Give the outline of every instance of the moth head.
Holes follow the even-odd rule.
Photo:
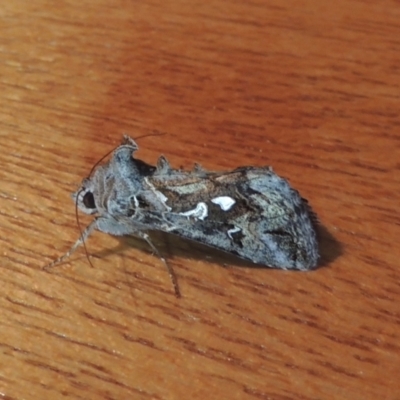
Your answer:
[[[95,197],[93,191],[93,185],[90,179],[86,178],[88,179],[84,179],[80,187],[76,192],[71,195],[73,199],[79,209],[86,214],[94,214],[98,212],[96,204]]]

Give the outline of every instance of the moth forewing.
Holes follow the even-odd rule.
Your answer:
[[[275,268],[307,270],[316,266],[318,258],[317,243],[309,206],[294,189],[290,187],[287,181],[279,177],[269,167],[263,168],[243,167],[234,171],[225,173],[211,173],[199,180],[189,175],[187,180],[173,180],[174,170],[170,171],[169,176],[164,183],[158,177],[153,186],[167,198],[166,205],[171,209],[165,217],[172,228],[169,231],[190,239],[218,248],[259,264]]]

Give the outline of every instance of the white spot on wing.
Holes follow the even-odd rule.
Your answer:
[[[155,192],[155,193],[158,198],[165,204],[168,200],[168,198],[162,193],[158,191]]]
[[[208,210],[207,205],[203,202],[199,202],[196,207],[195,209],[180,213],[178,214],[189,217],[191,216],[197,219],[204,220],[208,215]]]
[[[223,211],[227,211],[235,204],[235,200],[228,196],[220,196],[211,200],[212,203],[219,205],[220,207]]]
[[[233,228],[228,230],[227,233],[227,234],[232,241],[233,239],[232,234],[236,233],[241,231],[241,228],[237,227],[235,227]]]

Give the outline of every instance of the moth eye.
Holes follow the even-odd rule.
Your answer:
[[[85,207],[89,209],[95,209],[96,207],[93,194],[92,192],[86,192],[83,197],[82,201]]]

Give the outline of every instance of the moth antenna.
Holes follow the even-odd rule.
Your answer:
[[[75,203],[75,212],[77,225],[80,233],[80,238],[77,240],[82,242],[88,262],[93,269],[94,267],[90,259],[86,244],[86,239],[90,234],[90,232],[94,229],[92,228],[89,233],[84,236],[84,231],[83,233],[79,218],[78,205],[79,194],[83,191],[81,190],[77,193]],[[93,225],[93,222],[97,222],[96,218],[86,229],[85,231],[86,233],[87,229]],[[77,245],[74,250],[78,247]]]
[[[145,233],[139,232],[139,236],[147,242],[153,251],[162,261],[166,267],[171,280],[173,285],[176,297],[180,299],[181,295],[176,275],[172,267],[166,260],[164,257],[162,257],[158,250],[155,246],[151,241],[148,235]]]
[[[95,163],[90,171],[89,175],[87,176],[90,177],[93,173],[94,171],[101,162],[112,153],[115,149],[114,147],[113,149],[108,152],[103,156]]]
[[[143,138],[155,136],[161,136],[166,135],[166,133],[162,133],[158,132],[159,133],[155,133],[145,134],[138,137],[135,137],[134,140],[136,141]]]
[[[81,190],[76,194],[75,205],[75,212],[76,220],[80,234],[79,238],[71,248],[63,255],[44,267],[44,269],[48,269],[55,266],[59,264],[71,256],[80,245],[83,244],[85,251],[86,256],[90,265],[94,268],[89,256],[86,245],[86,240],[90,234],[97,225],[97,219],[93,220],[83,232],[81,226],[79,219],[78,204],[79,194],[83,191]]]

